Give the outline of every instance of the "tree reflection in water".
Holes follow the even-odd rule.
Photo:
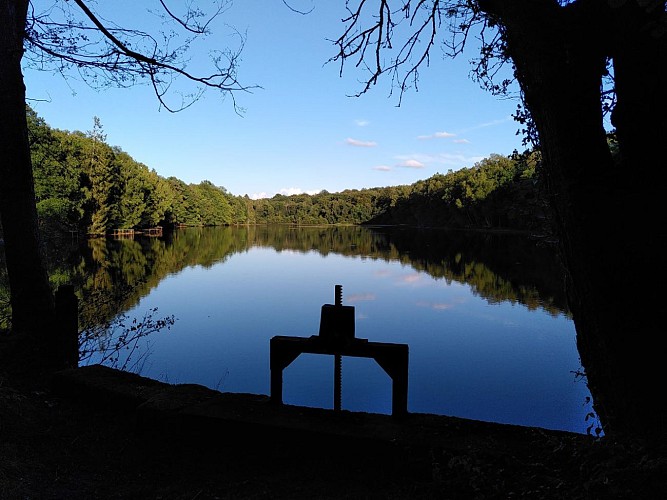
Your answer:
[[[142,301],[166,279],[178,275],[187,268],[193,268],[187,283],[196,289],[176,291],[182,302],[198,289],[213,286],[212,293],[227,293],[238,284],[233,280],[246,279],[233,271],[223,271],[227,283],[202,272],[213,268],[233,270],[236,266],[217,266],[234,256],[265,249],[280,253],[308,254],[313,268],[292,274],[289,286],[306,289],[315,281],[324,279],[318,268],[334,256],[376,263],[398,264],[447,285],[460,285],[488,305],[517,304],[530,311],[541,311],[552,317],[569,316],[558,262],[554,249],[524,235],[384,227],[293,227],[281,225],[181,229],[158,238],[119,240],[101,238],[63,246],[49,263],[53,285],[73,283],[79,297],[82,363],[103,361],[133,371],[143,371],[148,354],[146,340],[154,331],[165,330],[173,324],[174,316],[147,321],[146,314],[158,315],[154,308],[180,316],[178,330],[164,337],[156,334],[155,339],[171,338],[183,329],[190,331],[187,349],[195,352],[200,338],[193,317],[167,300],[147,306]],[[254,321],[260,310],[252,304],[240,304],[238,300],[256,301],[258,306],[281,298],[261,290],[261,286],[256,296],[233,297],[234,309],[225,316],[217,316],[216,335],[228,336],[246,327],[253,331],[268,329]],[[420,362],[446,377],[469,370],[465,356],[446,362],[424,348],[415,348],[415,357],[421,352],[427,357]],[[433,333],[444,336],[437,341],[449,351],[461,348],[450,332],[466,330],[465,320],[449,311]],[[231,373],[221,389],[228,390],[237,374],[223,359],[231,349],[220,346],[220,350],[205,356],[217,356],[216,368],[222,372],[206,376],[217,381],[222,373]],[[490,360],[516,354],[508,351],[512,338],[484,340]],[[403,334],[414,331],[414,321],[406,316],[390,327]],[[491,399],[498,397],[498,380],[472,397]],[[256,338],[251,356],[262,358],[269,342]],[[282,328],[266,334],[296,334],[288,317],[286,327],[275,322],[270,328]],[[412,342],[386,330],[377,341]],[[385,299],[373,306],[375,315],[396,306]],[[261,281],[266,270],[252,267],[244,271]],[[461,384],[456,394],[442,392],[443,399],[457,396],[474,386]],[[205,318],[221,311],[198,309],[196,314]],[[134,356],[115,355],[114,349],[121,346]],[[538,378],[552,375],[533,373],[526,365],[520,370]],[[136,324],[123,314],[130,310],[138,318]],[[265,288],[281,289],[283,283],[266,283]],[[487,313],[467,309],[471,304],[460,310],[465,314]],[[328,275],[324,287],[328,290],[335,282]],[[427,314],[427,309],[413,309],[410,314]],[[569,362],[563,369],[568,375],[574,367]],[[424,391],[424,387],[417,387],[413,394]],[[177,377],[184,377],[183,365]],[[472,372],[469,378],[478,379],[478,375]],[[191,356],[179,352],[180,359]],[[328,258],[322,261],[313,255]],[[141,345],[144,352],[135,351]],[[582,427],[585,412],[582,408]]]

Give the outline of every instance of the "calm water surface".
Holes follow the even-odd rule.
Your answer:
[[[529,242],[519,250],[505,241],[511,237],[415,232],[395,233],[388,229],[338,228],[281,229],[272,235],[256,228],[189,229],[175,234],[172,241],[153,241],[142,252],[160,254],[181,244],[180,265],[162,273],[126,313],[138,317],[153,308],[177,318],[172,328],[147,337],[141,347],[147,355],[140,374],[171,383],[197,383],[222,391],[270,394],[269,341],[275,334],[307,337],[318,333],[321,305],[334,303],[334,286],[343,286],[343,304],[355,307],[356,337],[371,341],[409,344],[409,411],[440,414],[481,420],[582,432],[588,427],[585,383],[572,374],[580,368],[573,322],[559,304],[563,299],[553,275],[559,271]],[[342,408],[348,410],[391,414],[391,380],[372,359],[343,357]],[[325,408],[333,408],[334,356],[303,354],[284,371],[284,403]],[[207,245],[206,258],[187,259],[199,244]],[[216,245],[224,245],[223,253],[210,250]],[[135,242],[113,242],[117,246],[139,244]]]

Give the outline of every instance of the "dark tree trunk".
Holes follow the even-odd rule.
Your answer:
[[[616,295],[609,298],[613,312],[603,326],[614,334],[609,337],[615,361],[613,374],[618,396],[614,427],[626,434],[641,432],[650,438],[667,437],[667,412],[661,400],[660,382],[664,379],[665,350],[658,335],[665,331],[664,319],[660,313],[664,310],[664,298],[659,294],[661,278],[665,276],[664,264],[667,236],[664,223],[664,188],[659,179],[664,176],[665,162],[664,146],[667,135],[667,77],[665,73],[667,62],[667,37],[664,27],[664,4],[653,9],[640,7],[638,1],[632,1],[613,11],[614,43],[611,51],[618,100],[612,117],[619,141],[620,163],[612,206],[616,212],[617,223],[623,232],[616,243],[619,260],[623,259],[627,265],[616,277]]]
[[[27,0],[0,2],[0,213],[5,241],[5,255],[11,295],[12,317],[12,327],[14,331],[44,338],[48,335],[48,329],[53,327],[54,312],[53,297],[40,253],[38,227],[26,115],[25,90],[21,67],[21,60],[23,52],[23,36],[28,5]]]
[[[606,2],[579,2],[564,8],[553,1],[480,2],[501,25],[509,54],[515,64],[517,77],[538,132],[543,159],[543,168],[566,275],[568,298],[576,327],[578,349],[598,415],[607,435],[657,438],[665,436],[665,411],[653,392],[660,361],[655,336],[663,328],[657,316],[660,309],[648,290],[651,271],[658,266],[664,254],[658,252],[662,222],[648,200],[657,200],[657,185],[650,173],[664,164],[657,147],[664,138],[665,105],[660,100],[666,85],[658,74],[664,66],[664,42],[628,25],[626,15],[606,8]],[[606,142],[601,103],[601,82],[607,56],[615,56],[618,97],[618,133],[623,162],[614,162]],[[612,55],[613,33],[617,33],[621,25],[626,30],[620,50]],[[626,9],[637,9],[635,2],[629,1]]]

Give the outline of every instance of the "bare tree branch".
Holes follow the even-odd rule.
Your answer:
[[[196,34],[204,34],[208,33],[208,25],[225,10],[225,5],[229,5],[229,1],[224,4],[220,4],[216,10],[216,12],[210,16],[204,25],[197,23],[191,26],[190,21],[204,14],[198,10],[191,14],[189,12],[185,21],[172,13],[163,0],[159,0],[159,1],[167,15],[180,25],[186,30]]]
[[[482,35],[487,27],[487,18],[481,14],[473,0],[395,0],[378,0],[375,15],[371,10],[376,3],[369,0],[346,0],[346,8],[349,15],[341,21],[346,25],[342,35],[337,40],[330,40],[338,49],[336,54],[326,62],[339,62],[341,77],[346,61],[366,70],[367,75],[362,82],[362,88],[353,96],[358,97],[367,92],[385,74],[390,75],[391,89],[399,89],[399,106],[406,91],[411,88],[417,89],[420,67],[429,66],[433,48],[436,44],[442,44],[444,56],[452,58],[462,53],[473,29],[478,29]],[[488,60],[503,54],[498,50],[488,50],[482,55],[478,66],[474,66],[473,73],[479,70],[486,76],[495,75],[503,61],[497,60],[492,63]],[[439,41],[436,37],[445,21],[450,39]],[[497,46],[500,38],[490,40],[489,46]]]
[[[245,35],[236,31],[232,32],[238,41],[237,47],[209,52],[213,69],[211,73],[202,75],[188,71],[186,56],[194,39],[209,35],[210,23],[222,13],[231,2],[221,0],[212,15],[200,22],[204,15],[202,11],[189,5],[187,13],[180,18],[166,5],[165,0],[158,0],[165,13],[163,18],[176,24],[192,36],[174,48],[169,47],[176,36],[175,32],[161,33],[162,42],[147,32],[120,27],[96,14],[85,0],[71,0],[83,16],[72,11],[64,0],[57,0],[50,8],[38,14],[31,3],[25,31],[26,54],[23,61],[37,69],[54,69],[67,77],[67,68],[75,69],[86,83],[95,88],[110,86],[127,87],[146,81],[151,85],[161,107],[171,112],[178,112],[190,106],[200,98],[206,89],[214,89],[232,98],[235,111],[241,115],[242,109],[237,106],[235,94],[239,92],[250,92],[260,86],[241,84],[236,77],[241,53],[244,47]],[[195,84],[196,90],[186,95],[177,92],[173,85],[179,76]],[[171,102],[175,94],[182,96],[179,104]]]
[[[294,8],[287,0],[282,0],[283,4],[289,9],[294,12],[302,15],[306,15],[310,13],[314,10],[315,6],[313,5],[309,10],[305,11],[298,9]]]

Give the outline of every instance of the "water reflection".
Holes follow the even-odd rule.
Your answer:
[[[74,283],[80,296],[82,325],[100,324],[123,312],[141,317],[147,311],[158,307],[162,315],[175,315],[176,323],[168,333],[153,338],[149,355],[142,359],[142,375],[174,383],[191,382],[230,392],[270,393],[269,338],[279,335],[307,337],[317,333],[321,305],[330,302],[333,284],[345,285],[345,303],[355,306],[357,337],[377,341],[410,344],[409,411],[433,413],[500,422],[585,432],[588,389],[571,374],[580,368],[573,325],[566,307],[559,265],[552,249],[518,235],[472,233],[401,228],[252,226],[217,228],[190,228],[155,238],[120,240],[96,239],[68,248],[50,264],[52,281]],[[373,360],[344,357],[343,409],[391,414],[391,380]],[[335,357],[303,354],[284,371],[285,403],[330,408]]]
[[[108,320],[118,312],[130,308],[168,276],[176,274],[189,267],[209,268],[228,259],[234,254],[247,252],[254,247],[271,248],[278,252],[318,253],[323,256],[332,254],[376,260],[395,261],[448,283],[468,284],[476,295],[490,302],[508,302],[521,304],[531,309],[541,308],[551,314],[568,314],[559,265],[552,249],[519,235],[474,233],[467,232],[400,228],[330,227],[314,227],[298,228],[280,225],[264,226],[209,228],[188,228],[167,234],[162,238],[146,238],[131,240],[92,239],[76,250],[78,261],[63,266],[68,281],[76,284],[84,304],[82,324],[90,324],[100,320],[100,313]],[[109,300],[101,312],[96,304],[94,311],[86,311],[85,304],[99,302],[87,299],[102,294]]]

